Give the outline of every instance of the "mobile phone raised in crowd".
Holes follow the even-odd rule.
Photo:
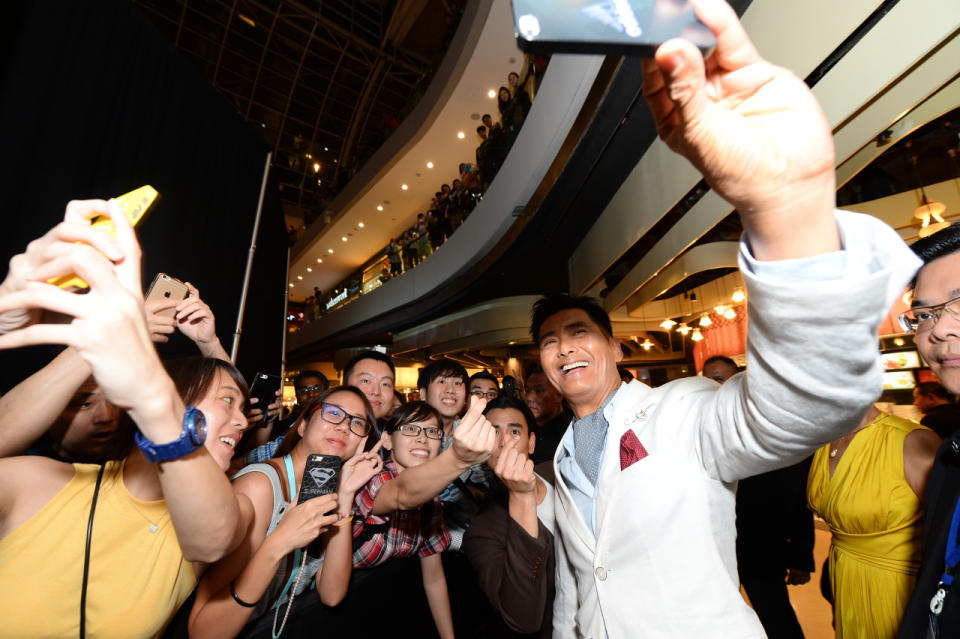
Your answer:
[[[332,455],[311,454],[307,459],[298,498],[298,504],[316,497],[337,492],[341,469],[343,462],[342,458]]]
[[[520,50],[533,53],[583,53],[587,54],[652,56],[660,44],[672,38],[681,37],[690,41],[705,54],[716,45],[716,38],[711,31],[697,19],[689,0],[512,0],[516,39]]]
[[[189,293],[188,287],[181,281],[164,273],[160,272],[154,278],[149,288],[145,298],[145,302],[167,300],[177,302],[181,301],[187,297]],[[176,308],[173,307],[157,312],[156,315],[164,317],[173,317],[176,312]]]
[[[113,199],[133,227],[137,226],[149,209],[155,204],[159,197],[159,193],[151,185],[146,185]],[[74,274],[70,274],[48,279],[49,283],[62,288],[74,287],[82,289],[88,288],[88,284],[81,278]],[[115,234],[113,223],[108,215],[97,215],[90,219],[90,225]]]
[[[267,407],[276,400],[276,393],[280,390],[282,383],[280,376],[266,374],[258,372],[255,377],[250,389],[250,396],[258,398],[258,402],[252,406],[262,410],[261,422],[267,421]]]

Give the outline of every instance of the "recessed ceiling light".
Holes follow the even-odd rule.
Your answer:
[[[459,131],[456,136],[460,139],[464,139],[465,135],[463,131]]]
[[[317,258],[317,262],[320,263],[324,262],[323,261],[322,258]]]
[[[378,205],[377,207],[377,211],[383,211],[383,207],[382,205]]]
[[[297,279],[302,281],[303,279],[303,277],[301,276],[297,276]]]
[[[294,287],[294,284],[292,283],[289,284],[290,287]]]
[[[406,184],[402,184],[401,187],[401,189],[405,191],[408,190],[408,185]]]
[[[313,165],[313,169],[315,173],[319,172],[321,167],[320,163],[316,162]]]
[[[343,242],[347,242],[348,240],[349,239],[345,236],[342,236],[341,239]]]
[[[490,89],[488,92],[488,97],[492,99],[496,97],[496,92],[494,89]]]
[[[328,253],[331,254],[335,253],[334,252],[334,251],[331,247],[329,250],[328,248]]]
[[[365,226],[363,222],[359,222],[358,225],[359,228],[364,228],[364,226]]]
[[[434,168],[434,164],[432,161],[428,161],[426,164],[427,168],[431,169]]]
[[[307,272],[312,272],[312,268],[308,267],[306,268]]]
[[[329,151],[328,147],[324,147],[324,151],[326,152]]]

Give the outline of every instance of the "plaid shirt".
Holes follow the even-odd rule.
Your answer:
[[[397,476],[398,472],[392,459],[387,459],[382,472],[373,478],[357,493],[354,506],[353,533],[354,543],[353,568],[362,568],[375,566],[395,557],[424,557],[444,551],[450,546],[451,536],[443,520],[439,497],[414,510],[396,511],[387,516],[372,514],[374,499],[383,485]]]

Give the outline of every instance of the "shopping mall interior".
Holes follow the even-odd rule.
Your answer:
[[[652,386],[699,374],[706,358],[724,354],[746,368],[747,296],[737,259],[741,226],[735,209],[709,188],[695,168],[660,141],[642,94],[641,60],[634,57],[525,53],[517,47],[510,4],[505,0],[175,0],[116,0],[94,11],[69,2],[54,14],[28,2],[18,8],[19,36],[5,41],[4,145],[9,163],[1,178],[10,197],[5,255],[12,255],[56,221],[69,198],[117,195],[149,182],[162,197],[138,230],[145,250],[144,284],[160,271],[196,285],[216,314],[219,337],[245,375],[263,372],[284,376],[284,404],[295,404],[293,379],[300,370],[321,371],[336,384],[346,363],[358,352],[374,348],[393,357],[397,389],[407,400],[416,398],[418,369],[444,357],[475,371],[522,380],[539,356],[529,333],[531,303],[547,292],[595,296],[608,313],[629,374]],[[955,2],[940,0],[730,0],[762,56],[801,77],[819,101],[833,130],[838,208],[870,214],[892,226],[908,244],[960,219],[960,16]],[[892,414],[918,420],[912,390],[933,376],[896,318],[910,305],[905,291],[877,335],[886,370],[881,405]],[[832,636],[829,607],[815,579],[790,591],[807,638]],[[1,391],[43,365],[46,351],[39,347],[9,356]],[[817,569],[831,540],[827,526],[817,520]],[[192,345],[171,340],[160,353],[179,356]]]

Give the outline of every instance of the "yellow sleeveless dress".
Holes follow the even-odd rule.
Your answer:
[[[905,479],[903,463],[903,441],[909,433],[924,426],[884,413],[855,435],[837,465],[833,477],[829,475],[830,445],[823,446],[815,453],[808,481],[807,494],[809,507],[829,524],[832,534],[829,558],[829,571],[835,604],[835,630],[837,639],[883,639],[896,637],[901,619],[913,589],[921,558],[922,514],[921,503]]]

